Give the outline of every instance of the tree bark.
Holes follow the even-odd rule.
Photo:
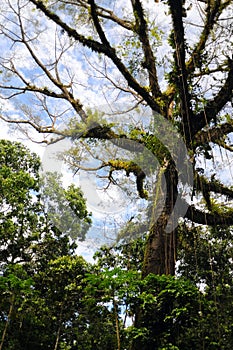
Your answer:
[[[113,297],[113,303],[115,316],[116,328],[117,345],[117,350],[120,350],[121,348],[120,333],[119,323],[118,314],[117,307],[117,303],[114,296]]]
[[[54,347],[54,350],[57,350],[58,348],[60,337],[62,325],[62,321],[63,309],[64,304],[62,302],[59,318],[59,324],[56,335],[56,339]]]
[[[7,318],[3,332],[0,344],[0,350],[4,349],[3,348],[3,345],[6,337],[8,326],[10,325],[11,317],[13,312],[15,300],[15,296],[16,297],[14,292],[13,291],[11,298],[9,311],[7,317]]]
[[[147,241],[145,252],[142,276],[143,278],[152,273],[161,275],[163,274],[170,275],[174,275],[175,271],[176,242],[175,233],[175,226],[172,220],[172,215],[177,196],[178,190],[177,192],[178,177],[174,162],[169,160],[169,163],[163,166],[157,180],[156,187],[157,185],[156,196],[152,216],[150,232]]]
[[[150,232],[147,241],[144,258],[144,262],[142,272],[142,278],[144,278],[151,273],[160,275],[164,274],[169,275],[175,275],[176,241],[176,233],[175,224],[172,219],[173,211],[177,197],[178,192],[177,188],[178,184],[178,175],[174,163],[171,159],[162,167],[157,179],[156,184],[157,187],[154,206],[152,216]],[[152,307],[151,316],[149,311],[144,309],[139,306],[135,316],[135,321],[134,326],[139,329],[143,327],[152,332],[151,326],[147,325],[156,318]],[[154,350],[155,346],[153,338],[149,344],[149,340],[145,345],[143,340],[139,337],[134,340],[130,350]]]

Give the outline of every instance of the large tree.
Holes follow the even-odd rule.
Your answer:
[[[233,192],[218,172],[205,171],[203,160],[207,162],[223,151],[229,157],[232,151],[230,134],[233,130],[231,114],[231,105],[233,82],[233,61],[230,55],[232,42],[232,0],[182,1],[109,1],[81,0],[72,1],[8,0],[2,2],[1,17],[1,36],[4,49],[0,62],[2,68],[0,85],[3,102],[2,120],[22,126],[29,137],[33,138],[32,128],[45,135],[41,142],[54,142],[69,137],[75,145],[67,158],[76,170],[83,167],[80,148],[84,147],[86,154],[98,160],[97,171],[106,170],[104,174],[109,182],[115,184],[114,171],[124,170],[127,176],[134,175],[139,196],[144,199],[148,197],[144,184],[152,169],[145,165],[146,160],[145,149],[157,159],[160,167],[155,173],[156,181],[149,194],[152,204],[149,232],[144,255],[143,276],[153,273],[158,274],[174,274],[176,254],[176,233],[177,219],[184,217],[194,224],[211,225],[233,225],[232,211],[225,200],[233,198]],[[111,107],[98,114],[89,109],[97,98]],[[121,157],[112,151],[114,145],[133,154],[132,159]],[[179,193],[182,187],[192,194],[193,203]],[[101,147],[107,145],[109,158],[101,159]],[[120,128],[116,123],[117,115],[122,122],[122,114],[124,118]],[[219,197],[222,207],[215,205]],[[145,110],[151,111],[150,121]],[[203,197],[201,205],[195,204]],[[52,134],[52,139],[47,138]]]

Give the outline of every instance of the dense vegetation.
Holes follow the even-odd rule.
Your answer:
[[[141,275],[146,239],[145,235],[133,240],[110,247],[103,247],[96,252],[94,265],[89,263],[75,253],[76,245],[69,232],[61,232],[48,219],[45,206],[41,199],[43,187],[39,181],[39,159],[21,144],[2,140],[0,144],[1,168],[0,173],[1,201],[0,223],[1,265],[0,288],[1,295],[0,308],[0,324],[1,336],[0,349],[14,350],[55,349],[129,349],[135,339],[140,339],[140,343],[146,344],[147,349],[231,349],[233,345],[232,247],[232,237],[230,229],[213,229],[208,231],[193,227],[188,233],[183,226],[179,226],[178,258],[180,262],[176,277],[150,274],[142,280]],[[76,205],[86,214],[80,216],[79,231],[83,231],[82,226],[86,227],[86,221],[90,221],[81,192],[77,188]],[[134,326],[139,310],[143,309],[143,318],[141,327]],[[72,199],[68,205],[75,205]]]
[[[1,2],[0,25],[1,52],[0,59],[1,122],[15,128],[29,139],[59,149],[62,141],[71,146],[60,157],[76,175],[86,171],[94,173],[105,194],[113,194],[120,188],[131,205],[131,218],[118,229],[117,244],[100,248],[95,257],[95,263],[91,264],[75,254],[77,239],[84,240],[91,222],[83,192],[73,184],[63,189],[61,176],[52,171],[45,179],[39,176],[40,160],[20,144],[2,140],[0,144],[0,211],[1,316],[1,338],[0,349],[122,349],[141,350],[232,349],[233,330],[232,257],[233,194],[231,169],[233,120],[232,114],[233,65],[232,52],[232,0],[171,0],[163,1],[141,0],[116,1],[100,0],[5,0]],[[48,157],[43,160],[43,167],[52,161]]]

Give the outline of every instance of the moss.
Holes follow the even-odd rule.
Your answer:
[[[136,180],[137,190],[140,197],[144,199],[148,199],[148,193],[143,187],[144,180],[146,176],[146,175],[139,165],[138,165],[132,161],[116,160],[108,160],[108,165],[112,168],[111,171],[114,170],[125,170],[127,176],[129,176],[131,172],[132,173],[136,176]]]
[[[146,147],[149,150],[155,155],[161,165],[163,165],[165,160],[172,160],[172,157],[169,151],[165,145],[159,140],[159,138],[154,135],[150,134],[148,134],[142,138]]]

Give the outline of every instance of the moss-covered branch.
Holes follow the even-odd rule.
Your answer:
[[[202,145],[208,141],[209,142],[218,143],[218,141],[223,141],[229,133],[233,132],[233,120],[228,120],[230,121],[211,128],[207,130],[203,130],[196,134],[195,137],[194,142],[195,146],[199,146]]]
[[[114,12],[109,9],[102,7],[96,4],[96,12],[99,17],[102,18],[109,20],[115,23],[128,30],[133,30],[133,24],[131,21],[118,17]],[[80,6],[89,10],[90,6],[86,2],[82,1],[78,1],[80,4],[81,2]]]
[[[183,0],[169,0],[168,3],[171,12],[173,25],[173,33],[171,39],[173,43],[174,49],[174,63],[175,61],[174,69],[171,75],[171,78],[179,95],[180,109],[180,115],[182,119],[182,129],[181,131],[184,137],[186,143],[188,146],[191,142],[191,134],[192,112],[188,83],[188,78],[186,66],[186,55],[185,48],[186,42],[184,32],[183,15],[184,11],[183,4]]]
[[[158,81],[156,65],[154,54],[150,44],[148,33],[148,28],[146,20],[144,14],[143,8],[140,0],[131,0],[132,6],[134,11],[135,21],[135,30],[138,35],[141,42],[144,55],[144,65],[148,72],[149,78],[149,86],[152,93],[153,97],[161,96],[161,93]]]
[[[146,175],[139,165],[138,165],[132,161],[116,160],[109,160],[107,163],[112,169],[117,170],[125,170],[127,176],[129,176],[131,172],[135,175],[136,179],[136,184],[138,193],[141,198],[147,199],[148,195],[147,191],[143,188],[143,183],[146,176]]]
[[[186,213],[185,217],[195,223],[203,225],[215,226],[219,225],[220,226],[229,226],[233,225],[233,210],[231,209],[224,211],[219,210],[214,213],[209,213],[202,211],[198,209],[193,205],[190,205]]]
[[[211,205],[211,197],[210,199],[211,192],[215,194],[220,194],[225,196],[229,199],[233,199],[233,189],[223,185],[220,181],[216,180],[213,176],[209,181],[206,177],[196,174],[194,180],[194,184],[195,188],[198,192],[202,192],[204,198],[207,204],[207,206],[210,211],[212,210]]]
[[[97,12],[97,7],[94,0],[88,0],[88,2],[90,5],[90,13],[94,24],[98,34],[104,46],[109,47],[107,48],[111,49],[111,46],[108,40],[107,39],[103,29],[100,23]]]

